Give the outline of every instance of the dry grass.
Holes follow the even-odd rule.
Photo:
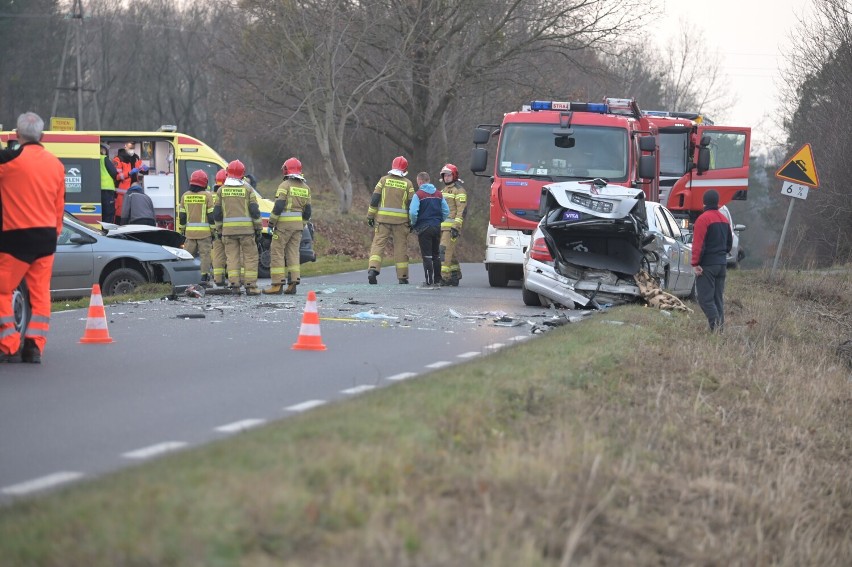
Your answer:
[[[614,311],[480,361],[386,389],[212,446],[36,501],[0,510],[0,557],[12,565],[357,565],[445,566],[690,565],[848,565],[852,552],[852,397],[849,370],[834,352],[835,342],[849,330],[850,276],[788,276],[772,285],[761,273],[731,273],[726,334],[708,336],[702,316],[666,318],[653,309],[631,307]],[[628,323],[620,326],[602,323],[606,319]]]

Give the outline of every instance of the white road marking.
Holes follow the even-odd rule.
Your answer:
[[[149,458],[185,447],[188,443],[176,441],[171,441],[154,445],[125,453],[122,456],[129,459],[144,459]]]
[[[60,472],[49,475],[6,487],[0,490],[3,494],[14,495],[24,495],[30,493],[39,491],[82,478],[84,474],[76,472]]]
[[[367,385],[365,384],[342,390],[341,393],[348,394],[352,395],[362,393],[373,389],[376,387],[373,385]]]
[[[431,368],[435,369],[442,368],[448,366],[452,364],[452,362],[448,361],[439,361],[424,366],[427,368]]]
[[[480,355],[480,353],[471,351],[472,352],[467,352],[456,356],[459,358],[472,358]]]
[[[413,372],[406,372],[394,375],[385,378],[386,380],[391,381],[399,381],[408,379],[417,376],[417,374]]]
[[[506,346],[502,343],[494,343],[490,345],[488,345],[484,348],[487,350],[498,350]]]
[[[214,428],[216,431],[224,433],[233,433],[245,430],[264,424],[266,420],[260,419],[247,419],[235,422]]]
[[[528,340],[532,336],[528,335],[522,335],[518,336],[512,337],[508,340],[517,341],[519,342]]]
[[[327,402],[323,400],[309,400],[299,404],[293,405],[285,408],[284,407],[285,411],[300,412],[306,411],[322,405]]]

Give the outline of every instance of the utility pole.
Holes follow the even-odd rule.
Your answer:
[[[88,92],[92,93],[96,129],[100,129],[100,120],[99,107],[97,99],[97,92],[93,85],[86,89],[83,82],[87,77],[89,84],[93,83],[93,72],[88,66],[84,67],[84,33],[83,24],[84,20],[82,0],[74,0],[72,8],[71,20],[67,29],[57,82],[54,100],[51,112],[51,117],[56,116],[61,91],[76,91],[77,97],[77,129],[83,129],[83,93]],[[66,62],[70,54],[76,61],[76,78],[71,86],[63,86]],[[71,46],[72,40],[73,34],[73,46]]]

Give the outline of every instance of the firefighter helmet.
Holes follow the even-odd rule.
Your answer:
[[[227,169],[227,177],[230,178],[243,179],[246,170],[244,164],[239,160],[234,160],[228,164]]]
[[[449,164],[444,165],[440,173],[443,180],[443,175],[447,173],[451,174],[452,178],[452,182],[458,181],[459,175],[458,168],[453,164],[447,163]]]
[[[208,183],[208,177],[206,173],[202,170],[195,170],[191,175],[189,181],[190,185],[201,187],[207,187]]]
[[[408,162],[406,158],[402,156],[397,156],[399,157],[394,158],[392,162],[392,170],[397,170],[403,173],[403,174],[407,172],[408,166]]]
[[[302,175],[302,163],[296,157],[291,157],[284,162],[282,166],[282,173],[284,176],[291,175]]]
[[[216,173],[215,180],[216,185],[222,185],[225,181],[227,177],[227,172],[225,169],[221,169]]]

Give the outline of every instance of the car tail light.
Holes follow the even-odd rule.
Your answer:
[[[545,262],[550,262],[554,260],[550,253],[545,242],[544,238],[536,238],[530,251],[530,257],[535,260]]]

